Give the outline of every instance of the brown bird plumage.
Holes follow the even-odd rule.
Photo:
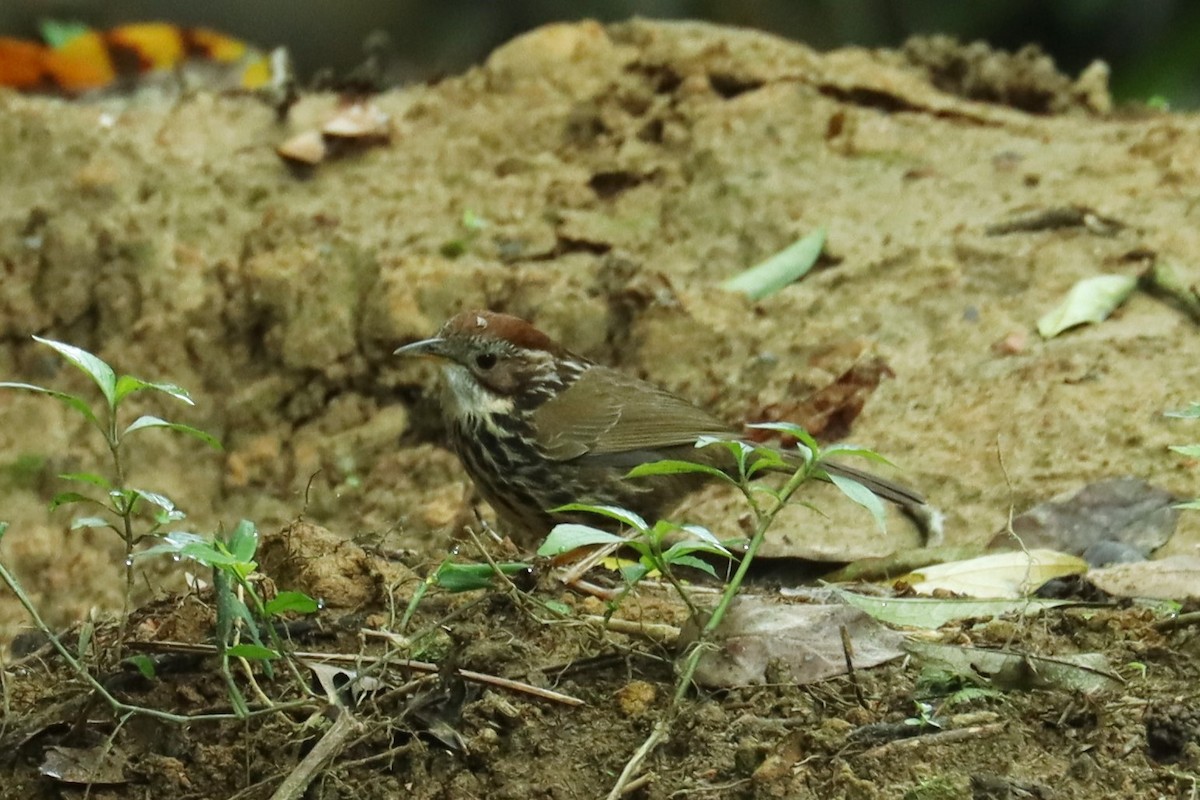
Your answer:
[[[699,436],[738,438],[738,431],[692,403],[647,382],[573,354],[523,319],[487,311],[468,311],[449,319],[435,337],[398,348],[396,354],[435,357],[444,363],[442,409],[454,449],[480,491],[512,533],[525,542],[545,535],[555,523],[584,520],[595,525],[597,518],[548,511],[571,502],[620,506],[636,512],[652,522],[665,514],[707,479],[695,474],[628,479],[625,473],[639,464],[666,459],[699,461],[730,471],[735,465],[724,447],[694,448]],[[898,504],[928,533],[933,517],[922,496],[914,490],[846,465],[824,462],[825,471],[855,479],[883,498]]]

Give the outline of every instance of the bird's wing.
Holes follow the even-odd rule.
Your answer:
[[[641,451],[652,453],[657,449],[692,445],[701,435],[720,436],[736,435],[735,431],[722,421],[686,400],[646,382],[606,367],[595,366],[587,370],[569,387],[542,405],[534,413],[538,442],[547,457],[557,460],[567,460],[586,455],[602,455]]]

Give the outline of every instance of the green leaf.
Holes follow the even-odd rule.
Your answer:
[[[91,646],[95,630],[95,623],[90,619],[86,619],[82,624],[80,628],[78,640],[76,648],[77,656],[81,661],[87,658],[89,649]]]
[[[243,519],[237,525],[228,537],[227,544],[230,554],[241,562],[251,562],[256,552],[259,540],[259,534],[256,527],[251,521]]]
[[[1191,458],[1200,458],[1200,445],[1185,445],[1169,446],[1169,450]]]
[[[620,566],[618,570],[624,580],[631,584],[636,583],[643,578],[650,572],[651,568],[643,564],[639,563],[637,564],[628,564]]]
[[[720,579],[712,565],[698,558],[688,555],[681,555],[666,561],[673,566],[683,566],[699,570],[704,572],[716,579]]]
[[[711,436],[699,436],[694,446],[697,450],[711,446],[722,446],[736,457],[744,458],[754,451],[754,447],[740,440]]]
[[[896,466],[890,460],[872,450],[848,444],[835,444],[824,448],[821,454],[822,462],[829,456],[836,455],[860,458],[891,467]]]
[[[203,441],[214,449],[221,450],[222,446],[219,440],[207,433],[194,427],[179,423],[172,423],[153,416],[145,415],[132,422],[124,431],[123,436],[136,431],[149,428],[164,428],[187,434]]]
[[[231,658],[243,658],[249,660],[258,660],[262,661],[271,660],[279,657],[279,653],[271,648],[257,644],[243,643],[226,648],[225,655]]]
[[[0,388],[9,388],[20,389],[48,395],[62,402],[79,413],[87,420],[102,430],[99,422],[88,404],[77,396],[30,384],[13,382],[0,382]]]
[[[641,532],[649,531],[649,526],[643,518],[634,512],[615,506],[572,503],[551,510],[555,512],[561,512],[578,511],[596,514],[610,518]]]
[[[1200,499],[1188,501],[1175,504],[1171,507],[1182,510],[1200,510]]]
[[[223,544],[193,533],[181,531],[173,531],[163,536],[161,544],[146,549],[136,554],[139,558],[153,555],[168,554],[175,558],[188,558],[208,567],[226,570],[245,578],[257,568],[256,562],[237,558],[227,550]]]
[[[219,592],[218,605],[224,608],[224,612],[228,619],[228,623],[226,627],[227,635],[231,635],[234,627],[233,623],[240,619],[244,632],[249,635],[256,644],[262,645],[258,625],[252,613],[246,604],[229,584],[227,579],[221,580],[215,578],[223,573],[217,572],[214,576],[214,587],[224,584],[226,588]],[[225,641],[230,641],[227,637]]]
[[[281,591],[273,598],[264,604],[264,610],[267,615],[274,616],[291,612],[301,614],[308,614],[315,613],[321,607],[318,602],[304,593],[295,591]]]
[[[96,516],[90,517],[80,517],[73,519],[69,529],[73,531],[85,528],[105,528],[103,527],[115,528],[109,520],[105,518]]]
[[[434,575],[434,582],[438,587],[450,592],[455,593],[491,588],[494,584],[495,575],[491,564],[460,564],[445,561]],[[530,569],[530,564],[519,562],[497,564],[503,574],[511,576]]]
[[[1121,275],[1099,275],[1081,280],[1074,285],[1060,304],[1038,320],[1037,327],[1041,337],[1048,339],[1070,328],[1081,324],[1101,322],[1126,300],[1137,286],[1137,277]]]
[[[57,476],[61,479],[71,481],[85,482],[106,489],[111,489],[111,483],[104,477],[94,473],[82,472],[77,473],[63,473]]]
[[[124,490],[115,488],[108,491],[108,495],[111,502],[111,507],[118,515],[131,514],[136,510],[137,503],[140,498],[136,491],[126,489]]]
[[[71,345],[44,338],[33,336],[34,340],[47,345],[53,349],[91,378],[101,390],[110,410],[116,410],[116,376],[114,371],[106,362],[86,351]]]
[[[752,423],[746,427],[757,429],[775,431],[798,440],[795,447],[807,467],[811,466],[814,459],[820,457],[822,452],[818,442],[803,428],[797,424],[789,422]]]
[[[103,504],[93,498],[87,496],[74,491],[66,491],[54,495],[48,509],[52,511],[64,505],[79,503],[91,503],[103,507]]]
[[[184,512],[178,509],[172,509],[170,510],[161,510],[154,513],[153,518],[156,524],[163,526],[177,522],[186,518],[187,516]]]
[[[138,552],[136,557],[143,557],[162,554],[168,554],[176,556],[181,555],[186,548],[193,546],[211,546],[207,538],[197,534],[181,531],[174,531],[161,536],[161,543],[154,546]]]
[[[160,493],[130,487],[127,491],[133,496],[139,498],[168,512],[175,511],[175,504],[166,496]]]
[[[1200,417],[1200,403],[1192,403],[1187,409],[1176,411],[1165,412],[1164,416],[1174,418],[1179,418],[1192,419]]]
[[[693,540],[677,542],[663,553],[662,559],[669,563],[674,563],[681,557],[697,552],[701,552],[725,558],[732,558],[731,554],[723,545]]]
[[[755,460],[751,463],[747,469],[747,477],[752,477],[759,472],[764,470],[788,468],[789,466],[783,457],[783,454],[772,448],[767,448],[759,447],[754,450]]]
[[[671,475],[697,473],[704,474],[736,484],[735,480],[721,470],[711,466],[683,460],[660,460],[639,465],[630,470],[625,477],[630,478],[663,475]]]
[[[544,606],[560,616],[566,618],[574,616],[574,611],[572,607],[560,601],[554,600],[543,600]]]
[[[825,242],[826,233],[822,227],[749,269],[725,281],[722,285],[725,290],[741,292],[756,301],[771,295],[807,274],[820,256]]]
[[[677,527],[682,531],[687,533],[697,540],[707,542],[724,549],[725,545],[710,531],[706,528],[702,526],[694,524],[684,524]]]
[[[118,403],[130,394],[142,390],[154,390],[171,396],[189,405],[195,405],[187,391],[178,385],[170,383],[145,381],[130,375],[122,375],[117,379],[115,395]]]
[[[553,557],[586,546],[620,543],[624,541],[623,537],[589,526],[572,523],[563,523],[555,526],[537,551],[538,556]]]
[[[139,673],[145,678],[152,681],[156,675],[155,661],[148,656],[143,654],[137,654],[124,659],[122,663],[126,663],[136,667]]]
[[[830,481],[847,497],[852,501],[866,509],[870,512],[881,532],[886,534],[885,512],[881,500],[865,486],[855,480],[836,474],[829,474]]]
[[[776,431],[796,439],[801,444],[814,453],[819,453],[821,449],[817,441],[799,424],[786,422],[769,422],[748,424],[747,428]]]

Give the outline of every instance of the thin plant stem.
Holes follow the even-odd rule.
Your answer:
[[[227,721],[265,715],[291,709],[313,707],[310,700],[297,701],[262,709],[249,709],[244,718],[233,714],[205,714],[189,715],[177,714],[125,703],[114,696],[76,659],[42,618],[19,582],[4,565],[0,562],[0,579],[14,594],[33,622],[75,674],[86,683],[118,714],[132,713],[177,724],[187,724],[200,721]]]
[[[691,686],[702,655],[710,645],[709,639],[719,625],[735,598],[754,558],[775,518],[794,494],[811,476],[819,461],[815,458],[793,474],[781,490],[775,495],[776,501],[770,508],[764,510],[755,497],[743,463],[739,486],[756,516],[755,530],[735,573],[728,583],[696,642],[689,651],[679,674],[670,706],[666,712],[656,723],[650,734],[627,763],[607,796],[607,800],[618,800],[640,769],[642,763],[666,739],[682,702]]]
[[[113,462],[116,481],[114,488],[121,498],[119,512],[122,522],[123,530],[121,534],[124,544],[125,591],[123,601],[123,611],[119,625],[116,653],[117,661],[122,657],[124,642],[126,637],[128,620],[131,613],[131,602],[134,578],[133,556],[134,536],[132,524],[133,503],[129,501],[126,491],[124,466],[120,453],[121,438],[117,430],[117,417],[115,407],[110,407],[108,417],[108,429],[105,434]]]

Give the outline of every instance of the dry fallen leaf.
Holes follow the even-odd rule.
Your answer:
[[[871,667],[901,656],[904,635],[885,627],[857,609],[847,605],[788,604],[749,597],[739,597],[716,630],[714,640],[718,646],[703,656],[694,677],[699,684],[713,688],[768,682],[767,667],[782,666],[790,670],[788,680],[801,684],[813,683],[843,674],[847,671],[841,630],[845,628],[851,644],[853,666],[857,669]],[[683,639],[695,636],[695,627],[684,630]]]
[[[1137,286],[1137,277],[1122,275],[1101,275],[1081,280],[1073,286],[1060,304],[1038,320],[1037,327],[1042,337],[1049,339],[1070,328],[1081,324],[1101,322],[1126,300]]]
[[[937,592],[948,592],[968,597],[989,598],[1017,598],[1027,596],[1047,581],[1055,578],[1088,571],[1088,564],[1078,557],[1050,550],[1033,550],[991,554],[966,560],[927,566],[897,580],[921,595]]]
[[[1178,555],[1162,559],[1115,565],[1090,571],[1087,576],[1091,582],[1104,591],[1116,596],[1149,598],[1182,601],[1193,598],[1200,598],[1200,556]]]
[[[1141,560],[1162,545],[1173,535],[1180,513],[1173,506],[1180,498],[1139,478],[1122,477],[1097,481],[1077,490],[1065,492],[1022,513],[1012,520],[1012,531],[1023,547],[1047,549],[1083,556],[1091,565],[1098,566],[1122,560]],[[1009,548],[1019,543],[1006,531],[996,535],[990,544],[992,548]]]

